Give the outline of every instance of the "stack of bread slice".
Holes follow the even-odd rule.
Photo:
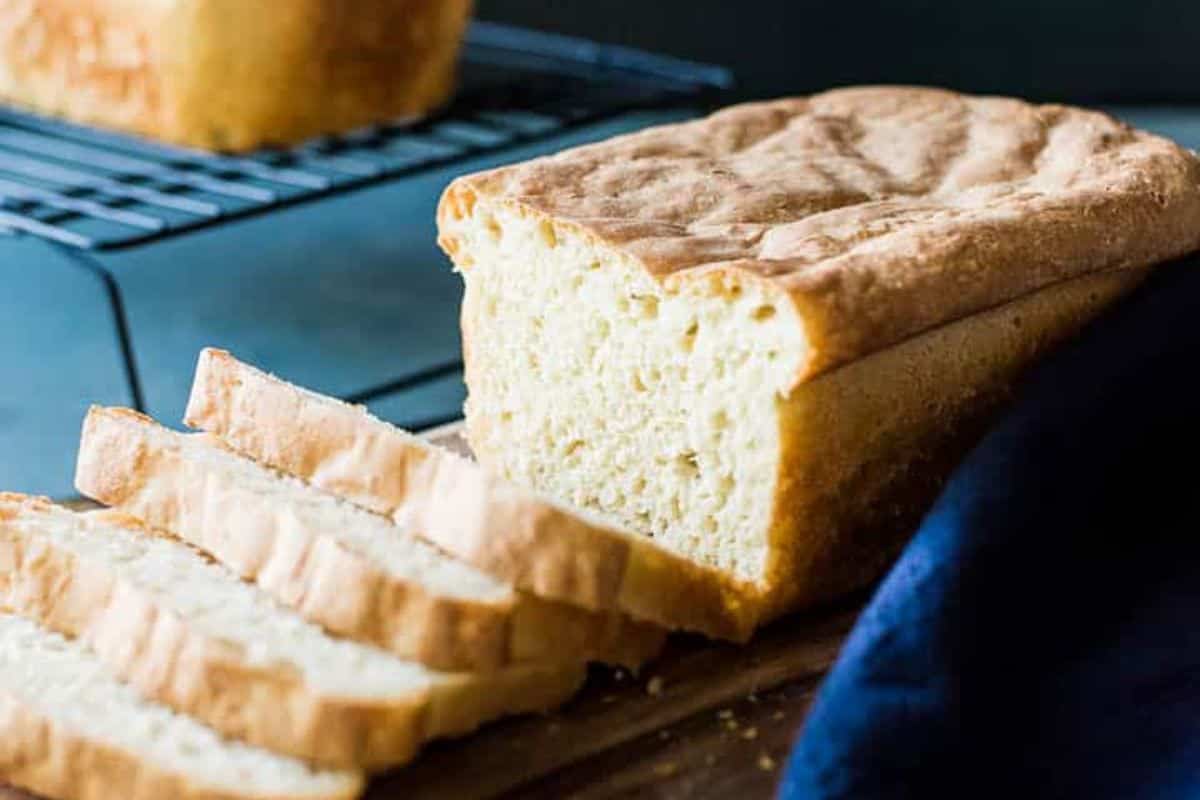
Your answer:
[[[53,797],[338,798],[358,795],[364,775],[406,763],[431,739],[465,733],[502,715],[550,710],[569,698],[583,682],[589,660],[636,668],[659,651],[664,629],[601,604],[570,604],[518,589],[499,570],[485,571],[431,544],[495,511],[489,525],[588,527],[591,523],[514,490],[506,505],[486,495],[487,477],[471,462],[369,417],[363,411],[291,386],[215,350],[202,353],[188,421],[212,433],[179,434],[130,409],[92,408],[84,422],[75,481],[80,493],[109,507],[80,513],[35,497],[0,493],[0,726],[0,778]],[[321,408],[338,410],[358,444],[313,468],[265,453],[263,443],[279,444],[305,460],[338,437],[338,420],[312,417]],[[279,414],[261,418],[233,392],[213,392],[214,385],[269,388],[255,396]],[[411,515],[397,515],[359,487],[409,501]]]

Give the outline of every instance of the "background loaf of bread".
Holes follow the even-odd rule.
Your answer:
[[[339,0],[293,0],[265,3],[221,0],[23,0],[0,3],[0,100],[81,122],[116,128],[199,148],[243,150],[266,144],[286,144],[432,108],[447,99],[452,89],[458,48],[471,8],[471,0],[379,0],[367,3],[346,3]]]

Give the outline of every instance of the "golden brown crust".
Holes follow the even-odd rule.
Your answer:
[[[452,90],[459,42],[471,10],[471,0],[387,0],[353,8],[338,0],[290,0],[286,3],[249,4],[236,0],[25,0],[0,5],[0,98],[41,111],[203,148],[243,150],[264,144],[284,144],[431,109],[446,99]]]
[[[770,532],[771,552],[761,613],[764,621],[796,607],[810,605],[864,585],[879,577],[898,553],[940,491],[943,481],[983,432],[1023,369],[1145,279],[1146,271],[1123,270],[1066,281],[1000,307],[939,328],[802,384],[782,406],[779,420],[782,451]]]
[[[285,795],[269,796],[216,790],[191,783],[187,778],[148,764],[138,756],[76,734],[64,726],[37,713],[12,697],[0,692],[0,779],[41,796],[79,800],[162,800],[167,797],[182,800],[351,800],[362,792],[362,782],[348,778],[340,790],[322,795],[307,794],[302,797]]]
[[[657,128],[459,179],[449,187],[439,208],[439,241],[460,267],[470,267],[455,227],[481,197],[601,240],[667,285],[716,273],[765,283],[789,298],[798,310],[809,346],[796,383],[951,321],[970,316],[1061,281],[1095,272],[1146,267],[1200,248],[1200,159],[1165,139],[1132,129],[1106,115],[1074,108],[916,88],[867,87],[729,108],[703,120]]]
[[[743,639],[750,634],[741,600],[749,590],[714,569],[691,562],[640,537],[577,515],[540,497],[493,480],[476,465],[449,452],[418,441],[355,408],[306,393],[213,349],[201,354],[186,423],[218,435],[256,459],[387,515],[455,556],[538,596],[601,611],[615,611],[671,628],[686,628],[722,638]],[[631,625],[617,639],[636,645]]]

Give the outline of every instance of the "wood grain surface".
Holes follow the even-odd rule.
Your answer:
[[[557,713],[503,720],[459,740],[432,743],[413,764],[375,779],[366,800],[470,800],[488,798],[514,798],[599,800],[603,798],[768,798],[774,792],[784,760],[820,680],[832,664],[866,597],[860,594],[835,605],[786,618],[766,627],[746,646],[714,643],[695,636],[674,635],[662,655],[635,675],[623,670],[594,666],[581,693]],[[456,425],[429,432],[432,440],[466,453]],[[30,795],[0,786],[0,800],[29,800]]]

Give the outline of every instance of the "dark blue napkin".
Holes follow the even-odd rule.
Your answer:
[[[1015,404],[960,468],[865,611],[820,692],[788,764],[780,795],[785,798],[1007,797],[1116,798],[1200,798],[1200,382],[1200,258],[1169,266],[1035,370],[1022,385]]]

